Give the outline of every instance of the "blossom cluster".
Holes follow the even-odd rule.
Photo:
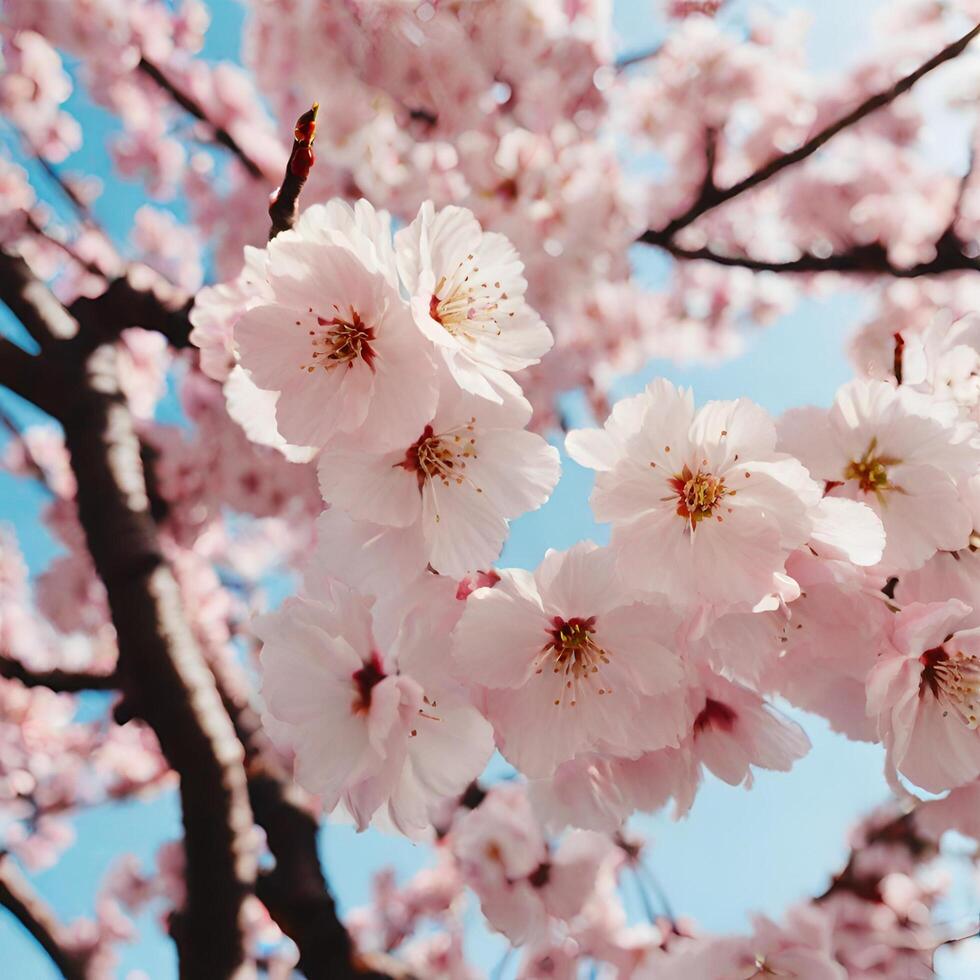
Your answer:
[[[590,899],[608,843],[634,810],[689,809],[706,771],[733,785],[751,785],[754,769],[788,770],[810,748],[806,734],[771,702],[774,696],[822,715],[848,737],[884,743],[889,777],[904,796],[968,786],[980,777],[980,649],[975,541],[980,485],[977,364],[971,321],[900,338],[896,377],[859,378],[842,387],[831,410],[793,409],[776,420],[747,399],[695,406],[692,394],[660,378],[614,406],[602,428],[572,430],[565,439],[570,458],[596,472],[592,511],[612,528],[608,546],[582,542],[564,552],[549,551],[535,571],[495,567],[511,519],[542,504],[558,480],[558,452],[526,427],[531,411],[512,375],[547,353],[550,332],[526,302],[521,263],[510,243],[461,209],[424,206],[414,221],[392,235],[387,214],[337,201],[308,208],[294,227],[250,257],[247,279],[201,296],[196,314],[203,362],[230,361],[223,369],[246,431],[274,432],[281,454],[314,458],[325,508],[317,522],[317,545],[299,594],[257,621],[268,729],[296,761],[297,779],[331,811],[422,839],[441,834],[496,748],[526,785],[498,791],[452,832],[462,869],[491,923],[516,943],[541,943],[554,921],[573,922]],[[533,826],[577,829],[551,857],[531,840],[527,855],[509,853]],[[783,933],[759,926],[775,953],[787,949]],[[828,957],[828,930],[814,925],[812,946]],[[528,880],[527,909],[515,883]],[[829,959],[822,976],[842,975]],[[224,315],[230,294],[238,319]]]
[[[653,5],[672,25],[661,47],[617,62],[606,1],[520,0],[468,3],[338,0],[246,1],[244,68],[199,58],[209,15],[201,0],[6,0],[0,34],[0,106],[16,151],[0,158],[0,240],[69,308],[124,281],[179,294],[194,330],[171,345],[137,316],[116,326],[116,379],[139,438],[152,523],[193,638],[226,702],[246,701],[251,667],[261,675],[265,728],[309,795],[283,790],[311,812],[432,842],[437,863],[403,886],[382,874],[371,905],[347,918],[359,954],[395,952],[420,977],[475,979],[462,941],[468,895],[520,955],[521,978],[576,977],[587,963],[601,977],[929,977],[933,950],[955,935],[933,924],[947,882],[931,863],[946,829],[978,840],[980,651],[980,297],[971,272],[903,278],[918,263],[975,256],[980,227],[976,172],[948,173],[924,153],[935,127],[914,97],[887,102],[772,179],[716,208],[713,196],[766,167],[939,51],[977,1],[901,0],[874,18],[887,47],[832,82],[807,67],[804,20],[774,9],[729,18],[725,0],[664,0]],[[58,551],[32,584],[15,537],[0,528],[0,848],[31,869],[48,868],[71,843],[77,809],[172,790],[177,781],[151,731],[115,693],[80,701],[63,678],[110,682],[118,653],[112,613],[78,516],[75,474],[60,432],[11,423],[0,466],[41,488],[40,522]],[[620,888],[627,878],[650,901],[646,849],[626,826],[633,812],[689,812],[706,777],[749,788],[758,770],[788,771],[810,748],[798,709],[822,716],[845,737],[883,745],[887,776],[907,812],[874,813],[854,833],[852,858],[823,895],[738,938],[705,935],[663,904],[633,926]],[[704,404],[664,379],[609,407],[609,381],[656,358],[721,358],[739,349],[744,319],[760,324],[845,278],[766,274],[799,260],[872,256],[889,277],[855,278],[871,311],[850,346],[856,374],[828,409],[793,409],[777,419],[745,399]],[[535,570],[498,567],[512,521],[544,504],[559,481],[559,396],[577,388],[602,426],[566,433],[565,456],[596,473],[592,507],[609,540],[548,552]],[[108,872],[89,919],[65,932],[94,977],[113,975],[116,945],[136,937],[134,916],[151,908],[169,930],[185,903],[183,847],[169,842],[150,873],[125,858]],[[108,146],[117,173],[146,190],[127,242],[116,244],[97,221],[103,182],[60,171],[85,135],[74,115],[79,88],[119,122]],[[317,98],[325,144],[302,196],[315,203],[266,245],[268,195],[288,157],[280,135]],[[254,895],[242,907],[247,956],[275,977],[289,976],[300,955]],[[977,84],[973,49],[948,71],[955,86],[929,97],[959,111]],[[36,196],[37,162],[70,202],[74,222]],[[635,249],[652,246],[677,260],[654,288]],[[271,614],[269,594],[303,567],[302,585]],[[513,777],[494,783],[485,767],[497,751]],[[658,231],[705,207],[666,239]]]

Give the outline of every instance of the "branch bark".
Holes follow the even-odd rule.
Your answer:
[[[109,342],[90,351],[64,340],[52,343],[44,354],[45,367],[56,366],[61,393],[55,405],[78,484],[78,513],[97,572],[106,587],[119,649],[117,675],[128,711],[143,718],[153,727],[167,760],[179,776],[185,835],[187,901],[175,924],[182,978],[209,980],[247,975],[241,907],[254,886],[255,862],[250,835],[252,824],[241,747],[183,611],[177,583],[161,552],[149,505],[137,434],[117,379],[115,347]],[[70,317],[18,261],[0,260],[0,297],[17,315],[29,318],[33,328],[57,337],[57,324]]]
[[[244,749],[249,796],[255,817],[266,833],[267,843],[276,861],[274,868],[257,879],[255,892],[284,933],[295,942],[300,953],[299,970],[310,980],[382,980],[389,975],[358,965],[350,938],[340,919],[321,868],[317,846],[318,825],[305,795],[291,780],[262,729],[260,718],[250,703],[247,692],[226,664],[213,663],[222,699]]]
[[[97,571],[106,587],[119,647],[118,675],[129,710],[150,723],[169,762],[179,775],[185,838],[187,901],[175,925],[182,978],[220,978],[246,976],[242,905],[254,883],[255,865],[249,834],[252,822],[242,763],[242,750],[181,606],[178,586],[162,555],[150,513],[138,441],[128,409],[117,385],[114,347],[105,344],[87,357],[70,409],[61,419],[78,484],[79,515]]]
[[[45,951],[66,980],[88,980],[88,958],[85,954],[72,949],[72,945],[64,927],[22,874],[8,854],[0,852],[0,905],[6,908],[34,938]]]
[[[679,245],[672,237],[648,230],[638,240],[659,247],[677,259],[687,261],[708,261],[725,267],[744,268],[757,272],[794,273],[810,273],[831,272],[839,274],[869,275],[885,275],[897,278],[915,278],[967,271],[980,271],[980,257],[967,254],[964,243],[949,229],[936,244],[935,256],[930,260],[905,267],[896,265],[891,261],[885,248],[879,243],[851,247],[844,251],[822,257],[806,251],[796,259],[778,262],[759,259],[745,255],[729,254],[706,247],[691,249]]]
[[[118,681],[114,675],[71,671],[56,669],[44,671],[33,671],[18,660],[0,654],[0,677],[16,680],[27,687],[45,687],[60,693],[75,693],[94,690],[104,691],[115,690],[118,686]]]
[[[43,377],[41,364],[38,359],[0,334],[0,385],[51,414],[52,410],[51,392]]]
[[[312,107],[299,118],[294,129],[294,140],[282,183],[273,196],[269,208],[271,223],[269,237],[270,241],[281,232],[292,228],[297,216],[298,200],[315,160],[313,145],[315,138],[318,103],[314,103]]]
[[[825,257],[807,253],[789,262],[770,262],[743,255],[731,255],[708,248],[688,249],[676,243],[676,235],[707,213],[768,181],[784,170],[809,158],[837,135],[911,90],[917,82],[940,66],[959,56],[980,33],[980,23],[888,88],[867,98],[852,110],[827,125],[797,148],[774,158],[734,184],[720,189],[711,181],[704,182],[690,206],[660,229],[649,229],[637,238],[639,242],[662,248],[678,259],[710,261],[720,265],[775,272],[855,272],[869,274],[883,274],[907,278],[980,268],[978,257],[969,255],[951,227],[944,234],[936,244],[936,259],[907,268],[893,266],[880,243],[858,246]]]
[[[111,280],[103,293],[93,298],[81,296],[70,305],[69,311],[82,326],[85,337],[83,344],[89,350],[97,344],[117,337],[120,330],[130,326],[136,326],[162,333],[175,348],[188,348],[191,329],[189,316],[194,300],[178,287],[172,285],[146,266],[135,264],[128,268],[125,276]]]
[[[27,263],[19,256],[6,251],[0,251],[0,294],[6,304],[39,346],[44,350],[57,341],[73,338],[78,333],[78,323],[64,308],[45,284],[36,278]]]

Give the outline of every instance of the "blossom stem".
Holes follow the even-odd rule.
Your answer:
[[[273,196],[269,208],[271,223],[269,237],[270,241],[281,232],[292,228],[297,216],[299,197],[315,161],[313,146],[316,134],[316,122],[319,104],[315,104],[298,118],[294,131],[294,141],[282,183]]]
[[[202,106],[170,80],[160,68],[144,56],[139,60],[138,69],[151,79],[177,103],[184,110],[211,128],[215,142],[232,152],[251,176],[263,180],[265,176],[261,168],[245,151],[226,129],[211,121]]]

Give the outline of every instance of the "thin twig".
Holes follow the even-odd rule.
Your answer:
[[[292,228],[297,216],[299,197],[315,161],[313,146],[316,134],[316,122],[319,105],[315,102],[312,107],[300,116],[294,128],[294,140],[282,183],[273,196],[269,206],[269,214],[271,221],[269,236],[270,241],[281,232]]]
[[[783,261],[770,261],[742,255],[719,252],[708,247],[685,248],[669,237],[656,232],[645,232],[640,241],[658,246],[677,259],[687,261],[707,261],[721,266],[747,269],[757,272],[796,273],[815,273],[828,272],[859,275],[884,275],[904,279],[980,270],[980,257],[966,254],[963,243],[948,230],[936,245],[936,254],[932,259],[909,266],[899,266],[892,262],[885,247],[879,243],[855,246],[844,251],[821,256],[806,251],[795,259]]]
[[[113,674],[55,669],[40,671],[30,669],[18,660],[0,654],[0,677],[16,680],[28,687],[45,687],[60,693],[77,693],[90,690],[106,691],[118,688],[118,681]]]
[[[163,90],[168,93],[178,105],[191,115],[210,127],[215,142],[229,150],[236,156],[251,176],[261,181],[265,176],[261,168],[245,151],[226,129],[210,120],[202,106],[189,95],[178,88],[164,73],[160,68],[144,56],[139,60],[138,69],[151,79]]]
[[[748,258],[731,258],[706,249],[689,250],[669,248],[678,232],[687,227],[706,213],[766,182],[784,170],[808,158],[837,135],[911,90],[916,83],[935,69],[960,55],[980,32],[980,23],[888,88],[867,98],[852,110],[825,126],[796,149],[777,156],[741,180],[725,188],[711,188],[706,194],[704,186],[690,206],[660,229],[650,229],[639,237],[639,241],[666,249],[680,258],[699,258],[725,265],[735,265],[760,271],[823,271],[834,257],[819,259],[815,256],[806,256],[797,263],[758,263]],[[869,271],[886,271],[892,274],[900,274],[886,268]],[[915,275],[933,274],[922,270]],[[936,271],[950,271],[945,267]],[[852,271],[847,269],[830,271]]]
[[[73,948],[66,930],[56,917],[53,912],[34,890],[30,883],[19,870],[10,855],[0,851],[0,906],[5,907],[34,938],[45,951],[66,980],[84,980],[88,977],[87,956]]]

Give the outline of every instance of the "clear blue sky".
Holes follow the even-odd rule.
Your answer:
[[[797,716],[813,740],[813,751],[789,775],[761,773],[752,792],[733,789],[709,778],[688,819],[677,825],[664,816],[638,818],[635,824],[653,839],[650,861],[676,912],[694,917],[710,930],[740,930],[754,911],[777,915],[791,902],[820,891],[845,855],[845,832],[860,814],[887,797],[879,748],[845,741],[817,718]],[[752,330],[745,356],[714,368],[657,363],[618,384],[617,395],[632,392],[657,373],[694,388],[697,401],[748,395],[773,412],[808,403],[827,405],[850,371],[842,352],[846,336],[862,310],[859,295],[808,301],[770,330]],[[36,877],[37,886],[65,919],[92,912],[93,889],[116,854],[130,849],[149,867],[158,844],[180,833],[175,799],[166,796],[148,804],[118,805],[84,814],[77,819],[78,841],[55,868]],[[502,563],[533,568],[548,546],[563,548],[586,536],[604,540],[604,531],[593,524],[587,502],[591,476],[565,458],[563,479],[547,507],[516,522]],[[372,870],[393,863],[405,877],[427,862],[427,849],[370,832],[358,836],[345,827],[331,827],[322,834],[322,850],[330,879],[345,909],[366,902]],[[810,56],[820,71],[839,70],[861,52],[870,12],[881,1],[783,0],[783,5],[808,9],[815,19]],[[41,494],[0,473],[0,520],[14,523],[34,573],[44,567],[54,548],[36,520]],[[6,916],[0,914],[1,975],[22,980],[43,980],[55,976],[44,957]],[[109,177],[105,140],[115,123],[76,97],[71,106],[83,124],[86,145],[66,166]],[[158,980],[176,976],[172,948],[148,920],[143,922],[144,937],[136,946],[124,947],[121,977],[137,966]],[[630,0],[616,4],[617,26],[627,51],[639,49],[659,37],[661,27],[651,18],[652,0]],[[228,0],[214,0],[207,56],[236,58],[242,7]],[[117,181],[96,207],[100,218],[119,239],[126,236],[132,213],[144,200],[138,187]],[[474,914],[470,943],[477,964],[490,971],[504,947],[483,933]],[[656,258],[641,253],[637,258],[640,274],[653,282],[663,273]],[[25,421],[32,416],[2,392],[0,398]],[[573,419],[584,421],[574,397],[569,400]],[[13,325],[0,314],[0,323],[9,331]],[[93,695],[85,710],[100,704]]]

